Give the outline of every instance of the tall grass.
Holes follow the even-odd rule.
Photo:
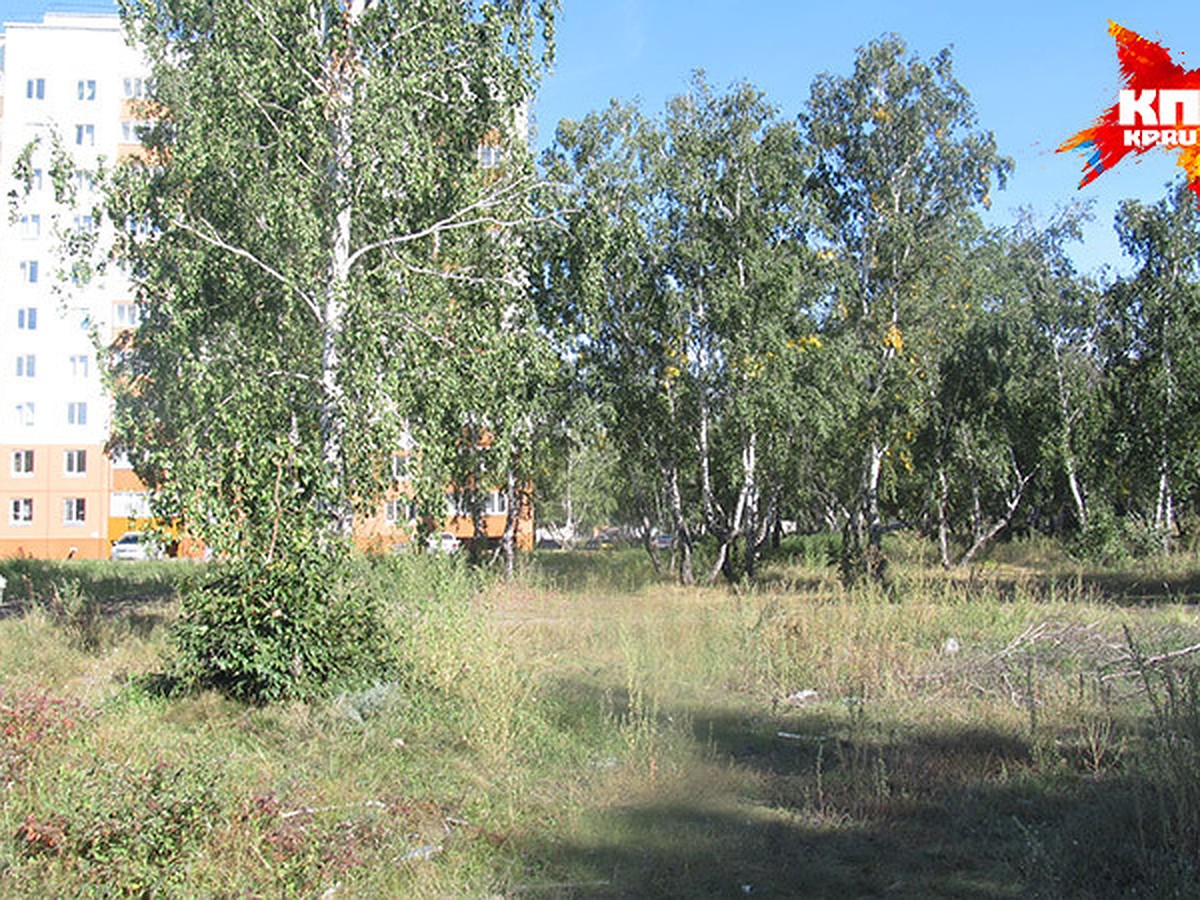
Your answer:
[[[1161,572],[1176,590],[1150,597],[1143,574],[1079,569],[1040,545],[970,573],[942,573],[918,546],[898,548],[891,591],[844,589],[826,564],[825,547],[812,539],[787,541],[753,586],[683,588],[657,577],[642,553],[618,551],[538,556],[510,586],[441,556],[359,561],[349,588],[378,600],[391,632],[392,675],[321,701],[244,706],[210,692],[170,697],[157,690],[177,593],[203,575],[201,567],[4,565],[21,605],[0,622],[0,713],[9,718],[0,752],[0,869],[9,895],[555,896],[784,894],[1073,895],[1189,893],[1200,843],[1198,684],[1192,665],[1200,628],[1176,601],[1200,568],[1172,560]]]

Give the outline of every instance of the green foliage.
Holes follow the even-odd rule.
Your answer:
[[[530,178],[517,121],[540,70],[537,49],[551,50],[554,3],[489,2],[427,9],[402,3],[128,2],[121,6],[130,35],[145,49],[155,77],[146,115],[158,123],[144,136],[145,154],[118,167],[108,185],[107,215],[118,226],[114,254],[134,277],[142,323],[106,373],[116,399],[113,443],[128,453],[140,477],[156,491],[156,511],[185,525],[222,555],[270,554],[282,525],[320,543],[345,537],[352,513],[372,508],[389,482],[386,463],[406,432],[425,448],[417,485],[439,504],[451,467],[445,455],[469,424],[448,399],[477,400],[476,417],[494,415],[497,442],[513,432],[496,396],[478,397],[484,386],[510,385],[519,373],[534,381],[543,372],[512,349],[528,347],[531,328],[512,329],[502,315],[515,298],[516,227],[525,220]],[[450,359],[472,360],[478,347],[489,347],[489,373],[457,380]],[[481,171],[478,150],[484,142],[498,144],[506,164]],[[528,403],[529,389],[510,401]]]
[[[171,673],[187,687],[213,687],[239,699],[258,703],[323,694],[341,685],[369,683],[392,672],[389,632],[383,620],[380,598],[370,591],[355,590],[343,564],[332,566],[320,552],[297,550],[275,560],[252,558],[227,563],[218,577],[183,596],[180,619],[171,632],[176,655]]]
[[[617,455],[627,506],[625,520],[672,533],[681,580],[692,580],[692,552],[705,532],[718,540],[714,579],[739,539],[750,570],[778,494],[777,475],[788,449],[787,428],[796,421],[809,391],[802,354],[821,345],[813,338],[815,291],[810,289],[814,255],[806,240],[811,224],[802,191],[807,156],[793,124],[782,119],[761,93],[744,82],[718,93],[697,73],[688,92],[670,101],[662,117],[650,120],[635,107],[616,104],[581,121],[560,123],[557,143],[543,160],[555,179],[565,183],[566,231],[547,234],[543,254],[552,258],[542,285],[542,306],[565,352],[575,356],[582,389],[605,414],[602,432]]]
[[[90,764],[63,770],[52,808],[28,813],[11,838],[24,858],[64,858],[73,861],[79,882],[107,895],[143,896],[184,887],[187,871],[179,866],[190,852],[203,845],[208,832],[218,824],[222,805],[213,769],[163,758],[150,764],[116,763],[95,759]]]
[[[391,483],[387,459],[416,440],[415,486],[425,512],[440,519],[448,480],[479,490],[507,480],[511,508],[526,479],[535,439],[539,390],[554,370],[520,287],[520,226],[526,224],[532,180],[520,122],[542,66],[552,56],[555,3],[502,0],[465,4],[238,2],[123,0],[120,8],[130,36],[145,51],[155,85],[142,113],[155,123],[143,137],[144,153],[119,165],[106,182],[106,213],[115,226],[114,257],[133,278],[141,325],[107,358],[106,379],[115,399],[112,440],[153,491],[154,512],[231,561],[222,580],[188,595],[176,637],[179,677],[257,701],[311,694],[351,673],[366,679],[386,667],[386,637],[373,604],[345,591],[342,564],[355,516],[375,512]],[[503,164],[481,169],[480,146],[495,146]],[[465,467],[454,455],[464,445],[473,457]]]
[[[1107,297],[1112,319],[1104,334],[1108,388],[1113,415],[1099,445],[1109,465],[1103,471],[1107,498],[1118,510],[1148,518],[1165,539],[1163,547],[1168,548],[1186,504],[1195,507],[1197,448],[1200,437],[1200,253],[1200,217],[1194,196],[1182,181],[1168,187],[1168,194],[1152,205],[1126,200],[1117,215],[1116,228],[1123,247],[1136,266],[1134,274],[1111,285]]]

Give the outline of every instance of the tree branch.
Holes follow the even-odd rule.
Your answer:
[[[180,218],[171,218],[171,224],[195,236],[206,243],[249,261],[290,290],[295,291],[312,313],[316,321],[321,321],[321,311],[314,298],[296,285],[287,277],[246,249],[229,243],[215,234],[208,233]],[[206,226],[212,230],[212,226],[206,222]]]
[[[353,267],[360,258],[368,253],[388,247],[409,243],[444,232],[479,226],[509,227],[524,224],[532,224],[549,220],[551,215],[515,218],[503,218],[489,214],[475,215],[492,209],[515,196],[530,193],[539,187],[547,186],[546,182],[534,182],[527,177],[507,185],[503,189],[489,193],[479,200],[416,232],[390,237],[364,245],[351,253],[347,263],[348,268]]]

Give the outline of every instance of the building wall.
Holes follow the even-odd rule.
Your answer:
[[[380,501],[370,515],[356,517],[354,525],[354,543],[363,552],[391,552],[403,549],[415,538],[419,525],[413,514],[411,502],[412,490],[402,481]],[[452,491],[447,493],[446,517],[429,530],[449,532],[464,543],[474,539],[474,522],[470,515],[459,513],[460,502]],[[488,501],[488,512],[483,516],[485,534],[490,541],[502,539],[507,522],[507,512],[499,502],[500,492],[492,491]],[[532,550],[534,545],[534,533],[532,503],[527,501],[523,505],[516,532],[516,547],[522,550]]]
[[[128,494],[145,492],[128,471],[118,478],[103,451],[109,433],[110,405],[101,381],[95,347],[137,323],[131,292],[117,271],[81,284],[72,281],[58,253],[61,232],[95,227],[89,209],[97,199],[86,175],[72,182],[78,197],[74,209],[56,202],[50,175],[50,142],[56,135],[81,171],[95,170],[101,156],[111,162],[127,147],[134,111],[130,97],[144,84],[141,59],[126,43],[115,15],[47,14],[40,23],[5,23],[3,37],[3,95],[0,110],[0,185],[21,197],[15,220],[0,219],[0,556],[107,558],[111,539],[128,528],[129,517],[115,514],[115,506],[129,506]],[[39,141],[29,157],[35,173],[28,185],[15,181],[12,171],[16,159],[33,141]],[[86,464],[84,472],[67,472],[63,457],[68,451],[84,451]],[[34,471],[26,473],[12,455],[32,451]]]

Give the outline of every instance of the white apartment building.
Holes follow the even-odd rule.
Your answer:
[[[0,221],[0,556],[107,558],[111,541],[146,516],[145,491],[129,469],[105,457],[110,411],[97,364],[97,350],[138,320],[132,294],[116,270],[82,283],[71,275],[59,249],[65,231],[95,228],[91,210],[96,199],[89,176],[102,158],[110,164],[137,149],[137,100],[145,91],[144,70],[138,53],[127,45],[116,15],[47,14],[37,23],[5,22],[0,42],[0,186],[13,204]],[[77,194],[74,208],[56,203],[50,168],[50,146],[56,135],[78,170],[70,181]],[[14,177],[14,164],[35,140],[28,183]]]

